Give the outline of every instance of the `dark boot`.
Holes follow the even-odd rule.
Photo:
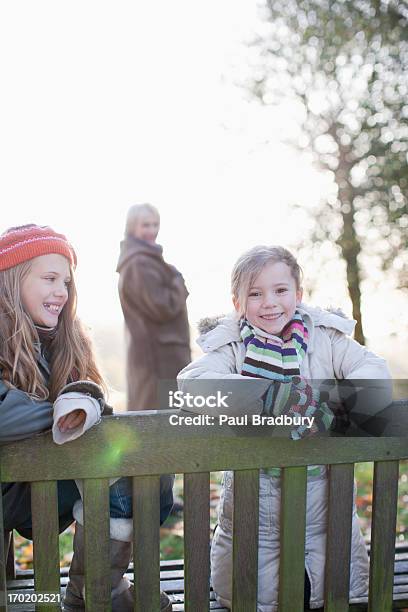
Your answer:
[[[111,568],[112,604],[112,612],[133,612],[133,606],[134,596],[133,585],[124,575],[128,568],[131,559],[132,547],[131,543],[110,539]],[[84,595],[84,570],[83,566],[84,550],[84,531],[82,526],[77,521],[74,539],[74,554],[69,572],[69,581],[64,599],[63,608],[65,612],[81,612],[85,610]],[[172,612],[172,604],[166,593],[160,592],[160,612]]]
[[[133,585],[124,575],[128,568],[131,559],[132,547],[131,543],[110,539],[111,549],[111,566],[112,588],[112,612],[133,612],[134,606],[134,589]],[[172,612],[172,604],[167,594],[162,591],[160,593],[160,612]]]
[[[73,545],[73,550],[74,552],[69,571],[69,579],[63,603],[63,610],[67,612],[77,612],[85,610],[84,595],[84,568],[83,564],[84,554],[84,528],[76,521]]]

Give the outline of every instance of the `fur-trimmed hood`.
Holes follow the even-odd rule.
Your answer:
[[[220,315],[201,319],[198,324],[198,328],[200,335],[197,341],[201,349],[205,352],[210,352],[222,346],[231,342],[237,342],[241,340],[238,324],[237,313],[233,312],[226,315]],[[308,306],[302,303],[298,308],[304,319],[309,332],[309,346],[308,351],[313,350],[313,336],[315,327],[321,327],[332,328],[347,335],[351,335],[357,322],[349,319],[340,309],[332,308],[326,310],[316,307]]]

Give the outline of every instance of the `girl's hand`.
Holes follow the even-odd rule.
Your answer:
[[[83,425],[86,419],[86,412],[81,409],[77,409],[65,415],[58,420],[57,425],[62,434],[63,433],[75,429],[78,427]]]

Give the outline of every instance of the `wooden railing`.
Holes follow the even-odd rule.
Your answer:
[[[354,438],[311,438],[297,442],[273,436],[272,428],[200,426],[180,427],[169,424],[169,416],[176,411],[130,413],[104,418],[103,422],[76,441],[60,446],[54,444],[49,434],[0,447],[0,482],[32,481],[32,500],[35,588],[37,592],[60,592],[58,541],[57,479],[84,479],[85,560],[86,570],[86,607],[93,612],[105,612],[110,609],[109,526],[109,478],[123,476],[133,477],[135,611],[157,612],[159,605],[159,475],[165,473],[184,473],[184,520],[185,608],[186,612],[209,612],[209,472],[230,469],[234,470],[233,577],[233,612],[256,612],[257,588],[258,489],[260,468],[274,466],[282,468],[281,558],[280,566],[279,612],[303,610],[305,522],[307,465],[330,464],[329,503],[325,597],[327,612],[342,612],[348,610],[350,544],[354,462],[375,461],[373,496],[369,612],[391,611],[393,592],[393,573],[399,460],[408,458],[408,437]],[[0,593],[6,592],[6,574],[4,554],[2,509],[0,496]],[[408,410],[408,402],[396,402],[395,409]],[[50,611],[59,607],[47,605],[36,609]],[[3,599],[1,610],[6,610]]]

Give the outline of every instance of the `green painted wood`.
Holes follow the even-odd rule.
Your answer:
[[[4,528],[3,510],[3,506],[2,495],[0,493],[0,606],[0,612],[7,612],[7,603],[6,570],[6,563],[7,561],[6,556],[6,552],[8,541],[6,545],[6,534]],[[0,483],[0,492],[1,493],[2,488],[1,487],[1,481]],[[7,540],[9,539],[9,535],[7,532]]]
[[[311,464],[334,464],[378,460],[394,460],[408,457],[407,438],[337,438],[334,443],[333,438],[313,438],[302,440],[302,444],[294,444],[291,440],[273,437],[273,432],[279,428],[247,426],[238,436],[235,428],[223,426],[177,427],[169,424],[169,416],[178,412],[164,410],[157,413],[148,412],[105,417],[99,425],[87,432],[86,439],[79,438],[68,445],[57,446],[53,443],[51,436],[43,436],[6,445],[0,448],[0,462],[3,482],[39,480],[49,480],[61,478],[101,478],[169,473],[184,473],[216,471],[233,467],[238,470],[257,469],[265,464],[283,467]],[[29,469],[25,460],[28,455],[31,459]]]
[[[392,610],[394,561],[398,489],[399,461],[389,461],[387,462],[376,462],[374,466],[373,501],[370,566],[369,612],[387,612]]]
[[[134,535],[134,573],[135,595],[135,612],[157,612],[160,608],[160,596],[159,592],[160,574],[160,544],[159,540],[160,508],[160,478],[156,476],[145,476],[133,479],[133,513]]]
[[[351,551],[351,536],[353,505],[354,464],[349,464],[330,466],[329,485],[327,542],[325,576],[325,612],[348,612],[349,608],[350,555]]]
[[[210,473],[201,473],[197,474],[184,474],[184,537],[185,593],[185,612],[208,612],[209,604],[209,592],[210,558],[209,547],[210,525]]]
[[[6,546],[9,541],[8,549],[8,553],[6,561],[6,576],[8,580],[13,580],[16,576],[15,556],[14,543],[14,531],[10,532],[7,532],[9,540],[7,538],[7,533],[5,538]]]
[[[304,604],[305,542],[307,471],[305,467],[296,467],[292,468],[285,468],[282,473],[281,494],[280,561],[278,607],[278,612],[303,612]]]
[[[110,559],[109,522],[109,481],[105,479],[88,479],[83,481],[84,529],[85,590],[86,602],[86,609],[92,612],[111,612],[111,582]]]
[[[33,544],[33,558],[35,582],[35,592],[40,593],[60,593],[59,556],[59,538],[57,482],[53,481],[43,482],[38,482],[31,483],[31,497]],[[48,612],[60,610],[59,604],[38,604],[36,609],[40,612]]]
[[[257,608],[258,560],[258,533],[259,511],[259,470],[249,470],[245,471],[234,471],[234,490],[233,533],[233,560],[232,583],[232,612],[256,612]]]

